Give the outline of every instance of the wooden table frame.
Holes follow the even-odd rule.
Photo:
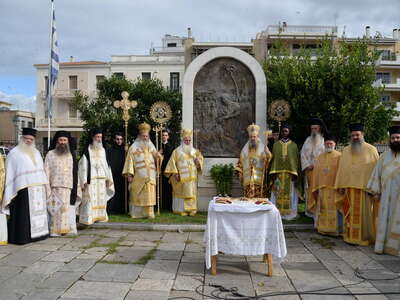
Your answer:
[[[266,275],[270,277],[272,276],[273,270],[272,254],[264,254],[263,257],[263,262],[267,264],[267,270]],[[216,275],[217,273],[217,256],[219,255],[215,255],[211,256],[211,273],[212,275]]]

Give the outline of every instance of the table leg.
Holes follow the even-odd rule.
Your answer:
[[[213,255],[215,256],[211,256],[211,273],[212,275],[216,275],[217,273],[217,255]]]
[[[267,255],[268,267],[268,276],[271,277],[273,273],[273,267],[272,254],[267,254],[266,257]]]

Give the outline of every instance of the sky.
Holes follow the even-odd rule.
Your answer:
[[[240,0],[55,0],[57,34],[61,61],[68,61],[70,56],[74,56],[75,60],[93,60],[110,61],[111,55],[146,54],[151,45],[160,46],[162,37],[166,34],[185,36],[189,26],[196,41],[221,41],[248,42],[269,25],[276,25],[280,22],[286,21],[290,25],[337,25],[339,35],[346,27],[346,36],[362,36],[365,26],[370,25],[372,35],[377,31],[387,36],[391,36],[393,28],[400,28],[400,0],[387,0],[383,3],[373,0]],[[0,0],[0,101],[15,103],[14,109],[34,110],[36,89],[35,63],[47,63],[49,59],[49,42],[51,0]]]

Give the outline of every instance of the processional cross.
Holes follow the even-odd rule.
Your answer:
[[[128,149],[128,122],[130,118],[129,111],[130,108],[136,108],[138,104],[135,100],[130,101],[128,98],[129,98],[129,93],[125,91],[121,92],[122,100],[120,100],[114,101],[113,106],[118,109],[119,108],[123,109],[122,110],[122,118],[124,122],[125,136],[125,156],[127,155]],[[127,188],[127,181],[125,177],[125,208],[128,212]]]
[[[138,104],[135,100],[130,101],[128,98],[129,98],[129,93],[125,91],[121,92],[122,100],[118,100],[113,103],[114,107],[118,109],[119,108],[123,109],[122,110],[122,119],[124,120],[125,136],[125,149],[127,152],[128,148],[128,131],[127,133],[128,127],[128,122],[130,118],[129,111],[130,108],[136,108]]]

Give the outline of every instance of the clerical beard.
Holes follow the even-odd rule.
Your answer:
[[[335,147],[329,147],[325,146],[325,152],[329,153],[333,152],[334,148]]]
[[[68,153],[69,153],[70,149],[69,150],[69,145],[67,144],[61,144],[57,143],[55,150],[58,155],[64,155]]]
[[[258,145],[258,141],[254,140],[249,140],[249,149],[256,149]]]
[[[390,148],[393,152],[397,154],[398,153],[400,153],[400,142],[396,141],[394,142],[390,142],[389,147],[390,145]]]
[[[351,151],[354,153],[360,153],[361,151],[362,144],[364,143],[364,138],[360,138],[360,140],[358,141],[351,141],[350,143],[351,147]]]
[[[183,152],[187,154],[191,154],[193,150],[193,148],[192,144],[188,145],[184,144],[182,145],[183,149]]]
[[[150,147],[150,142],[151,141],[147,140],[140,139],[139,143],[140,147],[141,148],[145,151],[149,151]]]
[[[34,141],[33,143],[29,145],[24,142],[23,138],[21,138],[18,144],[18,148],[30,158],[35,165],[36,165],[35,153],[36,147],[35,149],[35,145]]]
[[[311,135],[311,139],[313,146],[316,146],[321,144],[322,142],[323,137],[322,136],[320,133],[314,133],[314,131]]]
[[[92,145],[92,149],[97,150],[99,150],[103,148],[102,142],[93,141]]]

